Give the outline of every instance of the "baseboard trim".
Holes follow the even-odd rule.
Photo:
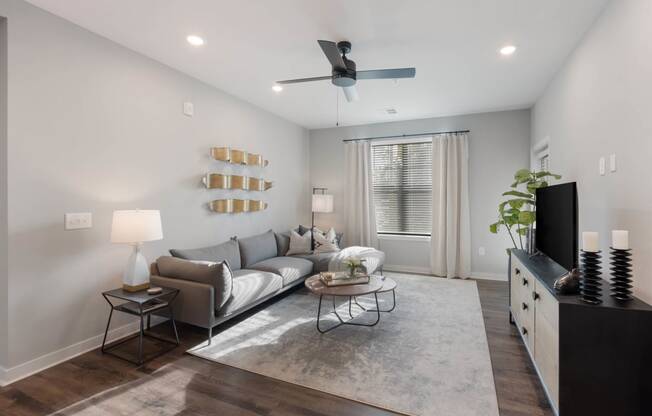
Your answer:
[[[481,280],[507,281],[508,279],[506,274],[487,273],[481,272],[472,272],[471,274],[471,278]]]
[[[428,275],[433,275],[430,269],[425,267],[420,267],[401,265],[384,265],[382,270],[386,271],[402,273],[410,273]],[[507,276],[502,274],[479,272],[471,272],[471,278],[481,280],[486,280],[507,281]]]
[[[103,333],[87,339],[53,352],[49,353],[13,367],[9,368],[0,367],[0,387],[3,387],[34,374],[78,356],[98,348],[101,346],[104,334]],[[112,342],[120,338],[131,335],[139,331],[139,322],[136,321],[109,331],[107,342]],[[165,321],[165,318],[154,316],[152,318],[152,325]]]
[[[403,273],[412,273],[421,274],[432,275],[430,269],[425,267],[420,267],[401,265],[394,265],[385,264],[383,267],[383,271],[387,271]]]

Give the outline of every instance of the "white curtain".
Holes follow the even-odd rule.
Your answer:
[[[438,276],[466,278],[470,277],[471,260],[468,172],[468,137],[465,132],[455,134],[443,134],[433,136],[432,147],[433,151],[432,164],[433,171],[432,206],[431,263],[432,274]]]
[[[371,144],[367,141],[345,143],[346,180],[345,187],[345,199],[344,203],[345,209],[346,226],[344,238],[349,246],[362,246],[378,248],[378,243],[376,225],[376,218],[373,197],[371,153]]]

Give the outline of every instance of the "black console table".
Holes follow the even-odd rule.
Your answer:
[[[609,295],[609,283],[603,280],[603,304],[591,305],[584,303],[575,295],[558,295],[553,288],[554,281],[565,273],[564,269],[548,257],[542,255],[531,257],[523,250],[512,250],[510,258],[509,274],[510,286],[510,320],[517,326],[550,401],[556,413],[561,416],[588,415],[610,415],[627,416],[652,415],[652,306],[636,298],[628,302],[618,302]]]

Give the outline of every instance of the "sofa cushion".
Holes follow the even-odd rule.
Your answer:
[[[310,275],[313,270],[313,263],[310,261],[302,258],[294,257],[284,256],[267,259],[250,266],[251,269],[259,270],[278,274],[282,276],[284,286],[289,284],[303,277]]]
[[[158,259],[156,264],[159,274],[164,277],[193,281],[208,284],[214,287],[214,298],[215,308],[219,309],[224,306],[231,297],[232,293],[232,284],[233,276],[227,262],[192,261],[168,256],[163,256]]]
[[[232,270],[237,270],[241,268],[240,249],[237,240],[232,239],[224,243],[208,247],[193,249],[171,249],[170,252],[172,256],[188,260],[220,262],[226,260]]]
[[[306,254],[294,256],[295,257],[307,260],[313,263],[313,273],[317,273],[327,271],[329,270],[329,265],[330,261],[338,252],[330,252],[328,253],[324,253]]]
[[[301,254],[308,254],[312,252],[311,247],[311,242],[312,234],[309,230],[306,234],[300,235],[294,231],[290,231],[290,241],[289,248],[286,254],[286,256]]]
[[[270,230],[265,233],[241,239],[238,240],[240,247],[241,263],[243,268],[246,268],[251,265],[266,259],[278,256],[276,239],[273,231]]]
[[[275,235],[277,246],[277,255],[280,256],[285,256],[287,253],[289,249],[290,241],[290,234],[287,232],[283,233],[275,233]]]
[[[314,253],[324,253],[335,252],[340,251],[339,247],[337,243],[335,229],[331,228],[327,233],[315,232],[314,234],[315,248]]]
[[[283,285],[283,278],[279,275],[263,271],[244,269],[233,271],[233,294],[231,300],[221,309],[217,312],[218,317],[229,315],[249,306],[253,303],[268,296],[273,294],[282,289]]]
[[[305,234],[307,232],[312,228],[301,225],[299,225],[299,227],[294,231],[296,231],[301,235]],[[336,238],[338,247],[342,247],[342,243],[343,233],[339,232],[341,233],[336,233]],[[316,228],[316,232],[317,231],[324,233],[322,231]]]

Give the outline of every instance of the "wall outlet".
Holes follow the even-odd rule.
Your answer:
[[[617,169],[616,164],[616,154],[611,154],[609,158],[610,168],[610,172],[616,172]]]
[[[85,229],[92,228],[92,213],[66,213],[64,217],[64,224],[65,230],[70,230]]]
[[[184,102],[183,107],[183,113],[187,116],[192,117],[194,114],[194,106],[192,102]]]
[[[485,247],[479,247],[478,252],[480,256],[485,256],[486,254],[486,252]]]
[[[605,157],[601,157],[599,160],[599,173],[602,177],[603,176],[606,174],[606,162]]]

